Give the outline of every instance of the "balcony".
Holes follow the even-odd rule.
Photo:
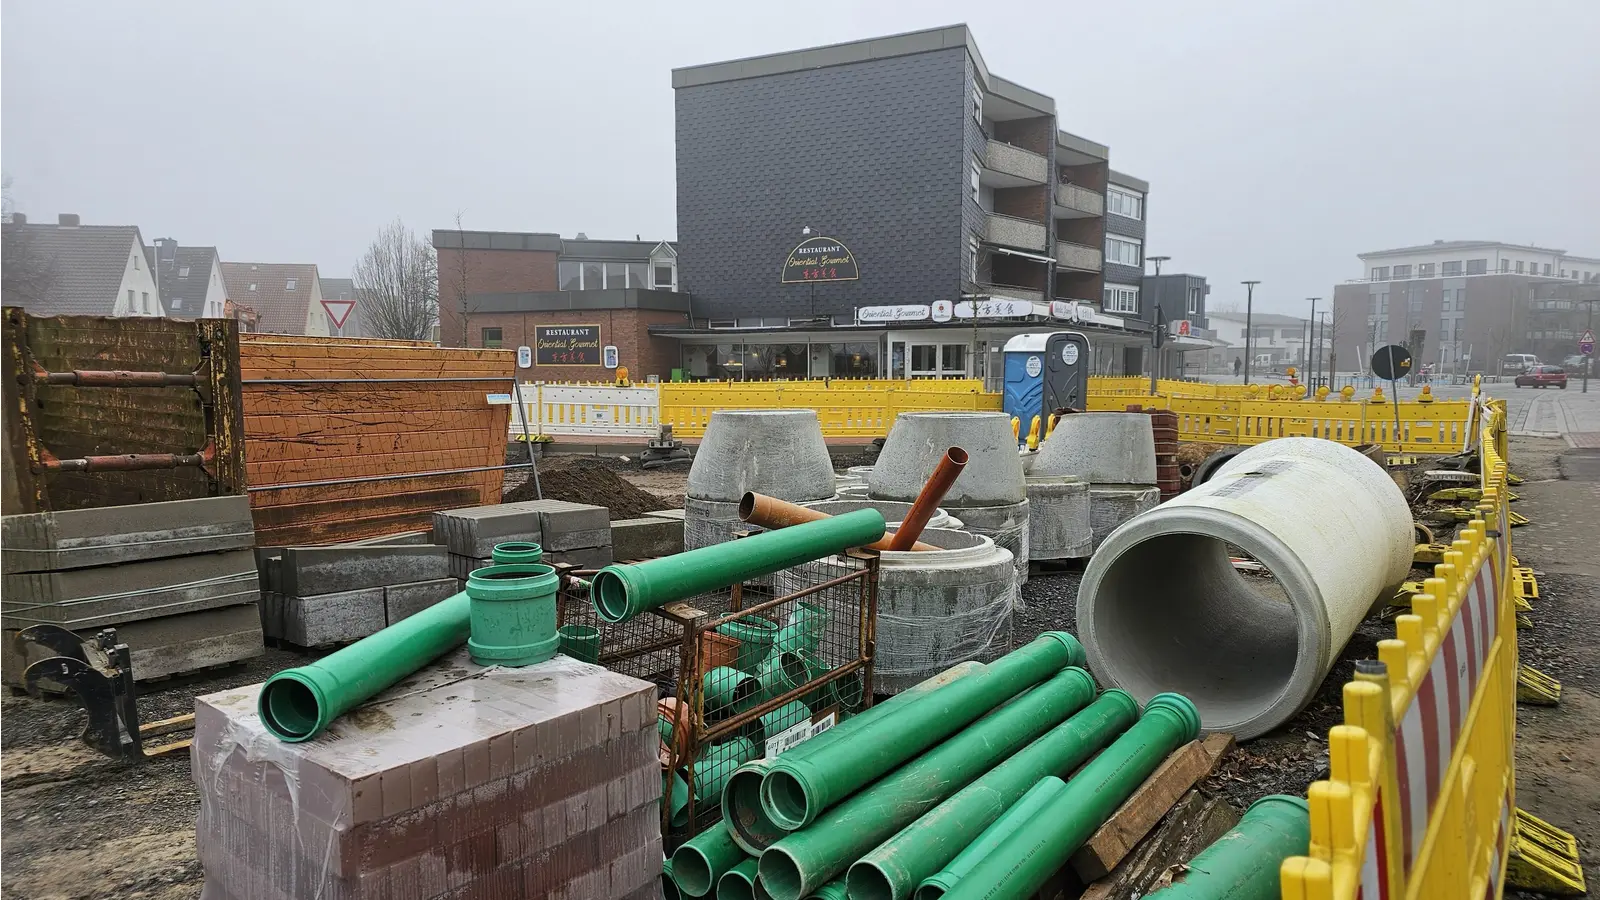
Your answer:
[[[993,244],[1041,253],[1047,250],[1048,230],[1043,224],[1028,220],[989,212],[986,223],[986,240]]]
[[[1104,196],[1098,192],[1073,184],[1063,183],[1056,186],[1054,202],[1054,213],[1057,218],[1078,218],[1104,216]]]
[[[980,292],[988,294],[992,299],[1016,299],[1037,302],[1044,302],[1044,291],[1032,288],[996,283],[979,282],[976,286]]]
[[[980,181],[993,187],[1011,187],[1046,184],[1048,180],[1049,164],[1045,157],[1027,150],[995,140],[987,141]]]
[[[1102,271],[1103,266],[1103,252],[1100,248],[1057,240],[1055,252],[1058,267],[1063,269],[1092,272]]]

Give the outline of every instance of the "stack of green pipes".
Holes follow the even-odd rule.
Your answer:
[[[1199,717],[1186,699],[1170,694],[1151,699],[1142,716],[1131,697],[1118,689],[1097,693],[1076,639],[1053,631],[990,664],[965,663],[770,759],[747,761],[727,779],[722,798],[723,819],[678,847],[665,874],[682,897],[767,897],[782,900],[982,896],[995,900],[1030,897],[1173,750],[1198,735]]]

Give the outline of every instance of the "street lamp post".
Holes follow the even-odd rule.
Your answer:
[[[1251,343],[1253,335],[1253,288],[1261,282],[1257,280],[1247,280],[1240,283],[1247,287],[1247,320],[1245,332],[1245,354],[1243,370],[1243,383],[1249,385],[1252,359],[1251,354]]]
[[[1307,381],[1310,390],[1314,393],[1316,386],[1316,364],[1312,360],[1320,358],[1320,345],[1317,340],[1316,327],[1317,316],[1316,307],[1320,298],[1309,298],[1311,306],[1311,312],[1309,322],[1309,338],[1306,348],[1305,361]],[[1314,346],[1316,348],[1317,358],[1312,356]]]
[[[1151,302],[1153,327],[1151,339],[1152,355],[1150,363],[1150,391],[1153,396],[1156,392],[1159,375],[1160,351],[1162,344],[1162,337],[1159,333],[1163,320],[1160,287],[1157,283],[1154,297]],[[1161,264],[1171,258],[1169,255],[1146,256],[1146,260],[1154,264],[1156,278],[1160,276]]]

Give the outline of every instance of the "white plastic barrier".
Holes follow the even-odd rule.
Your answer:
[[[528,432],[535,435],[610,437],[655,437],[660,429],[659,392],[652,386],[621,387],[611,386],[582,386],[523,383],[521,387],[521,406],[512,403],[509,433],[514,437],[522,436],[525,416]]]

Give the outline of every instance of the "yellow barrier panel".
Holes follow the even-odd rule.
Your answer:
[[[1511,585],[1504,404],[1493,402],[1483,425],[1480,514],[1462,531],[1413,602],[1412,614],[1397,617],[1395,638],[1378,642],[1378,660],[1358,663],[1355,679],[1344,687],[1344,724],[1329,730],[1330,777],[1309,787],[1313,834],[1309,856],[1286,860],[1280,871],[1283,900],[1499,898],[1503,893],[1514,800],[1515,701],[1517,666],[1515,607]]]
[[[661,421],[672,425],[676,436],[691,438],[702,436],[713,412],[719,409],[811,408],[817,411],[825,436],[871,438],[885,437],[899,412],[934,410],[967,411],[1000,411],[1001,395],[985,393],[979,380],[846,381],[829,381],[757,382],[702,382],[659,385]]]

